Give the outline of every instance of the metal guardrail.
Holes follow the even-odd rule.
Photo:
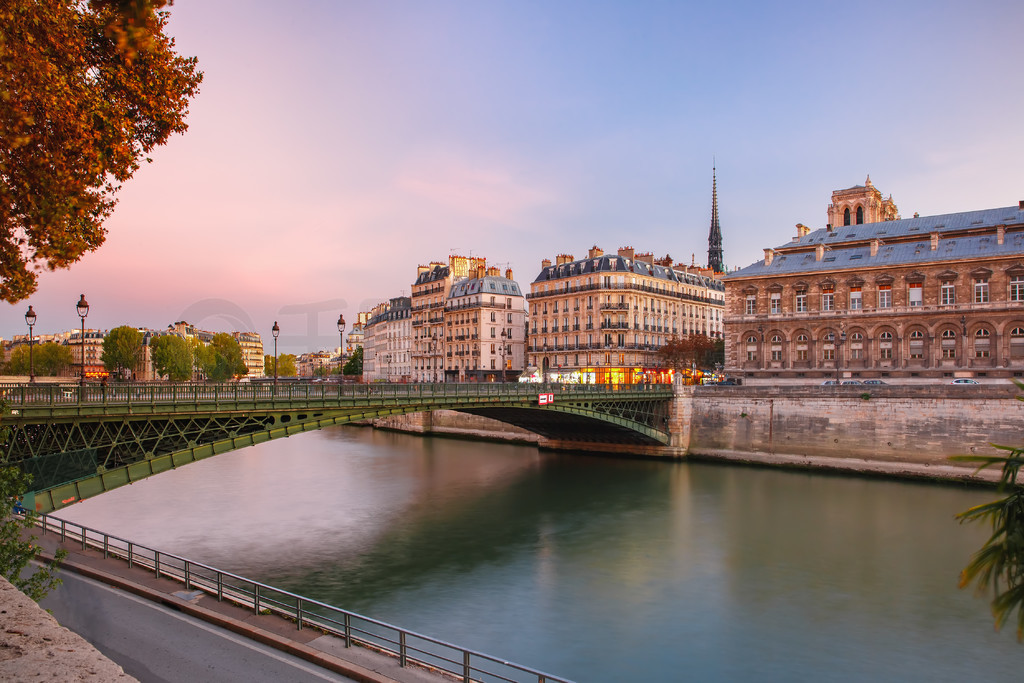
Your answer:
[[[112,383],[106,386],[95,384],[0,384],[0,397],[11,406],[97,404],[210,403],[248,401],[337,401],[344,399],[376,399],[380,398],[421,400],[437,397],[506,397],[519,399],[533,397],[540,393],[556,393],[567,397],[621,394],[625,392],[671,396],[671,385],[664,384],[460,383],[427,383],[413,384],[381,383],[359,384],[261,381],[249,383],[206,384],[202,383]]]
[[[417,666],[465,681],[500,681],[514,683],[533,681],[540,683],[573,683],[568,679],[552,675],[335,607],[176,555],[160,551],[46,514],[37,514],[34,520],[44,535],[49,532],[59,534],[61,542],[81,543],[81,547],[102,551],[104,559],[112,557],[125,560],[129,567],[142,567],[154,572],[156,578],[167,578],[181,582],[187,590],[198,589],[220,601],[227,600],[251,610],[256,614],[275,614],[294,622],[298,629],[315,628],[343,639],[346,647],[358,645],[398,658],[401,666]]]

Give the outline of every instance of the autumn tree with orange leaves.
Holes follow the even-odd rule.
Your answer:
[[[674,336],[663,346],[658,350],[658,354],[666,366],[672,368],[677,372],[690,368],[694,365],[703,365],[706,361],[708,354],[715,350],[715,341],[701,332],[680,337]]]
[[[36,291],[39,271],[68,267],[105,241],[104,221],[112,214],[120,185],[130,179],[151,150],[165,143],[172,134],[184,132],[189,100],[197,94],[202,77],[195,58],[183,58],[174,52],[174,41],[163,33],[167,21],[166,0],[46,0],[5,0],[0,3],[0,299],[14,303]]]

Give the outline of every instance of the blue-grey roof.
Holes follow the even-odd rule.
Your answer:
[[[603,255],[596,257],[577,260],[572,262],[544,267],[533,282],[543,282],[592,273],[633,273],[670,281],[724,291],[724,285],[717,279],[690,273],[679,272],[668,266],[648,263],[642,260],[629,259],[616,255]]]
[[[512,296],[523,296],[516,282],[500,276],[485,276],[481,278],[464,279],[452,285],[448,295],[449,299],[476,294],[486,294]]]
[[[724,279],[758,276],[821,272],[841,269],[896,265],[928,264],[982,257],[1024,255],[1024,233],[1008,232],[1002,245],[998,244],[993,230],[997,225],[1024,225],[1024,210],[1017,206],[1001,208],[897,220],[816,230],[800,238],[778,247],[771,264],[766,266],[763,260],[728,274]],[[825,245],[823,260],[816,260],[814,246]],[[872,239],[880,240],[877,253],[871,257],[869,244]],[[939,233],[938,249],[932,251],[931,245],[931,233]],[[963,233],[977,229],[978,234]]]
[[[435,264],[428,269],[422,272],[418,273],[415,285],[425,284],[425,283],[442,280],[448,276],[450,272],[450,266]]]

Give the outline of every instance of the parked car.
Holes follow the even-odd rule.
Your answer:
[[[845,380],[841,382],[841,385],[861,385],[862,383],[861,381],[855,380]]]
[[[839,382],[835,380],[826,380],[822,382],[822,386],[834,386],[839,384]]]
[[[967,378],[958,378],[951,381],[950,384],[959,385],[977,385],[981,383],[973,379]]]
[[[738,385],[738,382],[734,379],[728,378],[730,379],[724,379],[718,382],[717,381],[717,385],[721,385],[734,386]]]
[[[884,381],[879,379],[869,379],[863,381],[863,384],[868,385],[884,385],[888,384]]]

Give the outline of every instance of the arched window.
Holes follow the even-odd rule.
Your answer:
[[[782,338],[780,335],[776,334],[771,337],[771,342],[777,344],[782,342]]]
[[[757,348],[758,336],[751,334],[746,339],[747,344],[746,349],[746,360],[749,362],[757,362]]]
[[[1010,331],[1010,354],[1011,358],[1024,358],[1024,328],[1016,327]]]
[[[957,332],[951,329],[947,329],[941,332],[941,340],[940,344],[941,348],[941,354],[943,359],[954,359],[956,356],[956,346]]]
[[[858,225],[864,223],[864,211],[862,206],[858,206],[856,212],[856,222]]]
[[[849,208],[845,208],[844,211],[844,221],[843,225],[848,227],[851,223],[851,216]]]
[[[879,334],[879,359],[884,360],[893,360],[893,336],[891,332],[886,331]]]
[[[974,350],[976,358],[989,358],[991,355],[991,334],[989,330],[984,328],[979,328],[975,333]]]
[[[859,332],[853,332],[850,336],[849,356],[851,360],[860,360],[864,357],[863,355],[864,347],[863,343],[864,335]]]
[[[909,358],[915,360],[920,360],[924,358],[924,334],[919,330],[913,330],[909,336]]]
[[[797,335],[796,340],[796,361],[808,361],[808,336],[802,333]]]

